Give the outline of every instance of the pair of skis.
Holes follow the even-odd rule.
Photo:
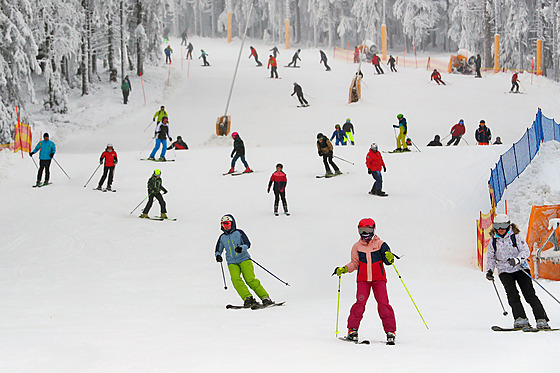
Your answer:
[[[31,186],[34,188],[39,188],[53,184],[49,182],[50,183],[43,183],[39,185],[36,185],[38,184]]]
[[[347,338],[347,336],[343,336],[345,337],[339,337],[340,340],[348,342],[351,342],[355,344],[363,344],[368,345],[371,343],[370,340],[364,340],[358,341]],[[388,341],[384,343],[387,345],[395,345],[395,341],[393,340],[392,341]]]
[[[176,218],[170,218],[154,217],[148,217],[144,218],[141,219],[145,219],[159,221],[167,220],[171,221],[175,221],[178,219]]]
[[[560,330],[559,328],[541,329],[536,328],[532,327],[516,328],[503,328],[499,326],[493,326],[490,328],[494,331],[499,332],[504,332],[521,331],[526,332],[555,331]]]
[[[226,305],[226,309],[236,309],[234,310],[241,309],[246,309],[257,310],[261,309],[274,307],[279,306],[283,306],[285,303],[285,301],[277,303],[275,302],[267,306],[263,305],[262,303],[258,303],[254,305],[251,307],[247,307],[236,305],[234,305],[230,304]]]
[[[235,172],[229,173],[231,172],[225,173],[223,173],[223,176],[229,175],[233,176],[237,176],[245,174],[253,173],[254,171],[252,170],[248,172]]]
[[[95,190],[105,192],[117,192],[116,190],[112,189],[101,189],[95,188],[92,190]]]

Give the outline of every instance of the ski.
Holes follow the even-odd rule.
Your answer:
[[[316,178],[330,178],[338,176],[345,174],[345,173],[338,173],[340,174],[325,175],[327,174],[323,175],[317,175]],[[346,173],[347,175],[348,173],[348,172]]]
[[[251,309],[251,307],[244,307],[244,306],[228,304],[227,306],[226,304],[226,309],[236,309],[234,310],[241,309]]]
[[[306,105],[299,105],[296,107],[300,108],[304,107],[308,107],[311,105],[308,104]]]
[[[383,194],[378,194],[372,193],[371,191],[367,193],[370,195],[372,195],[382,197],[387,197],[388,195],[387,193],[383,192]]]
[[[177,221],[177,218],[161,218],[159,219],[173,221]]]
[[[503,328],[499,326],[493,326],[490,328],[494,331],[499,332],[503,332],[520,331],[524,329],[522,328]]]
[[[285,301],[277,303],[275,302],[267,306],[263,305],[262,303],[258,303],[250,308],[253,310],[256,310],[273,307],[277,306],[281,306],[284,305]]]
[[[389,154],[398,153],[410,153],[414,151],[410,150],[408,151],[381,151],[384,153],[391,153]],[[414,152],[417,152],[415,149]]]
[[[555,331],[560,330],[560,329],[556,328],[544,329],[540,329],[531,327],[529,328],[522,328],[523,332],[540,332]]]
[[[116,190],[112,189],[111,190],[107,189],[104,189],[101,191],[106,192],[110,192],[108,191],[113,192],[118,192]]]
[[[44,183],[40,185],[34,185],[31,187],[35,188],[39,188],[53,184],[51,183]]]
[[[286,66],[288,65],[284,66],[284,67],[289,68],[299,68],[302,66]]]
[[[139,159],[141,160],[157,162],[172,162],[176,160],[174,159],[161,160],[157,159],[149,159],[145,158],[147,159]]]
[[[560,328],[542,329],[538,329],[533,327],[515,328],[504,328],[497,326],[492,326],[491,328],[493,331],[502,332],[521,331],[526,332],[530,332],[551,331],[555,331],[560,330]]]
[[[241,172],[233,173],[230,175],[234,176],[237,176],[245,174],[253,173],[254,171],[252,170],[248,172]]]
[[[369,345],[370,343],[370,341],[368,340],[357,341],[349,339],[345,336],[343,337],[339,337],[339,341],[340,340],[347,342],[351,342],[355,344],[362,344]]]

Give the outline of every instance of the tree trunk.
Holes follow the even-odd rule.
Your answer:
[[[136,43],[137,65],[137,75],[139,76],[143,75],[143,47],[141,41],[136,34]],[[143,10],[141,0],[136,0],[136,8],[137,26],[141,26],[143,19]]]
[[[117,72],[114,61],[115,57],[115,53],[114,42],[115,38],[114,35],[113,16],[112,9],[109,9],[107,16],[108,18],[108,34],[107,32],[108,40],[108,53],[107,60],[109,71],[109,79],[112,83],[117,81]]]
[[[301,35],[300,16],[300,11],[299,0],[295,0],[295,17],[294,38],[294,42],[298,43],[301,39]]]
[[[124,65],[125,67],[125,49],[124,30],[125,26],[124,21],[124,0],[120,0],[120,44],[121,54],[121,80],[124,79],[125,75],[124,70],[125,70]]]
[[[88,80],[89,83],[92,83],[92,77],[93,73],[92,68],[92,60],[93,62],[92,53],[92,45],[91,41],[92,35],[92,7],[91,0],[86,0],[86,28],[87,48],[88,62],[87,66]]]
[[[82,96],[89,94],[88,80],[87,71],[87,42],[85,34],[85,29],[82,35],[81,56],[80,72],[82,77]]]
[[[490,15],[488,10],[489,4],[486,0],[484,5],[483,22],[483,63],[484,67],[488,68],[492,68],[492,55],[491,51],[492,43],[492,37],[490,23]]]

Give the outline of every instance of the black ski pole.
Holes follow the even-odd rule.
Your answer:
[[[354,165],[354,163],[344,159],[340,157],[336,156],[333,155],[333,157],[343,161],[351,164]]]
[[[500,296],[496,286],[495,283],[495,282],[492,278],[492,281],[491,281],[495,289],[497,296],[499,300],[499,302],[503,310],[503,315],[506,316],[508,315],[508,313],[505,309]]]
[[[91,176],[87,181],[84,186],[85,188],[89,182],[93,177],[101,165],[101,162],[97,167],[94,172]]]
[[[287,286],[291,286],[286,282],[285,282],[272,273],[268,270],[253,259],[251,259],[252,261],[275,278]]]
[[[149,196],[150,195],[146,196],[133,210],[129,213],[132,214],[139,206],[140,208],[140,206]]]
[[[39,169],[39,168],[36,162],[32,156],[31,155],[31,160],[32,158],[34,165],[35,163],[36,168]]]
[[[560,301],[546,289],[537,281],[531,276],[531,274],[522,268],[520,269],[535,282],[540,287],[549,295],[558,303],[560,304]]]
[[[153,138],[152,138],[149,143],[148,142],[140,152],[141,154],[147,147],[148,149],[148,147],[152,142]]]
[[[466,139],[464,139],[461,135],[461,139],[464,140],[467,145],[469,145],[469,144]]]
[[[150,126],[150,124],[151,126],[153,122],[152,120],[146,128],[145,127],[144,133]]]
[[[227,290],[227,286],[224,272],[223,266],[223,262],[220,262],[221,268],[224,284],[224,289]]]
[[[441,140],[442,142],[452,134],[449,134],[442,139]]]
[[[68,178],[69,179],[71,179],[67,173],[65,171],[56,160],[54,157],[52,158],[58,166]]]

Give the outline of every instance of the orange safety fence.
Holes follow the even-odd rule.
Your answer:
[[[14,152],[20,150],[27,153],[31,152],[32,140],[32,132],[30,126],[27,124],[22,123],[18,123],[15,129],[14,148]]]
[[[347,62],[352,63],[354,58],[354,51],[352,50],[347,49],[343,48],[335,47],[334,46],[333,57],[335,59],[343,60]]]
[[[531,252],[529,259],[529,264],[533,273],[535,278],[542,278],[551,280],[560,281],[560,248],[558,244],[560,240],[560,234],[557,228],[549,229],[549,219],[556,219],[560,218],[560,205],[549,205],[547,206],[533,206],[529,220],[528,229],[526,240]]]
[[[0,144],[0,151],[7,149],[12,150],[13,150],[14,146],[14,144],[13,143],[9,143],[7,144]]]

